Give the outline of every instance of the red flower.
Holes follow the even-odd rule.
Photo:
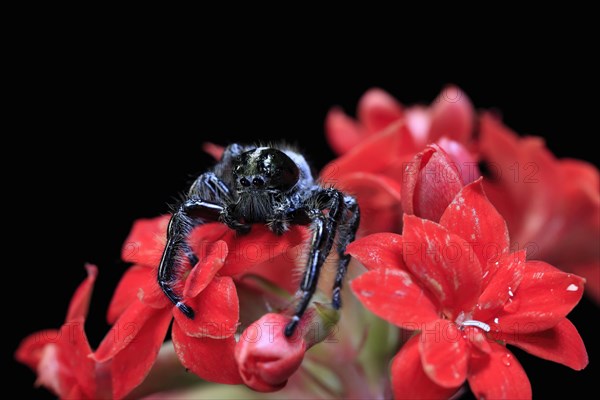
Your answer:
[[[136,222],[123,250],[123,260],[136,264],[125,273],[116,290],[108,312],[109,323],[114,323],[114,327],[93,355],[98,362],[112,360],[113,382],[113,395],[118,398],[123,397],[143,381],[153,364],[173,316],[172,340],[179,359],[185,367],[205,380],[222,383],[235,384],[242,383],[234,356],[235,336],[240,317],[239,302],[234,278],[251,268],[283,254],[287,250],[303,243],[305,230],[296,226],[282,237],[277,237],[265,227],[256,226],[250,235],[238,237],[224,225],[217,223],[203,225],[193,230],[188,242],[201,261],[191,269],[177,290],[183,294],[184,301],[196,310],[195,320],[190,320],[177,310],[161,291],[156,281],[157,269],[164,244],[168,215],[150,220],[140,220]],[[290,268],[288,263],[281,268]]]
[[[85,333],[83,329],[88,311],[89,303],[97,273],[97,267],[90,265],[86,265],[88,277],[76,290],[71,300],[65,322],[59,330],[46,330],[35,333],[24,339],[17,350],[15,356],[18,361],[28,366],[38,373],[37,385],[43,385],[61,398],[94,398],[103,397],[107,394],[100,391],[104,388],[98,382],[106,378],[108,372],[105,365],[98,364],[89,357],[92,352]]]
[[[580,277],[562,272],[543,262],[526,262],[524,251],[509,254],[509,237],[505,222],[486,197],[479,180],[462,188],[437,223],[413,216],[405,216],[403,235],[384,233],[368,236],[348,246],[348,251],[370,270],[351,283],[352,290],[367,308],[388,321],[415,333],[395,357],[391,369],[393,390],[396,398],[430,397],[450,397],[466,379],[477,398],[531,398],[531,388],[525,372],[509,350],[502,343],[514,345],[542,358],[561,363],[577,370],[584,368],[588,360],[584,345],[576,329],[565,317],[582,297],[584,280]]]
[[[327,138],[334,151],[340,155],[349,152],[367,138],[372,136],[384,130],[397,123],[406,124],[411,134],[414,143],[421,148],[425,145],[436,141],[444,136],[450,139],[463,143],[467,141],[472,134],[475,118],[473,106],[467,96],[458,88],[454,86],[447,86],[434,101],[430,107],[417,106],[406,109],[391,96],[381,89],[372,89],[366,92],[359,102],[357,111],[358,122],[345,115],[341,109],[335,108],[330,111],[326,120],[326,130]]]
[[[542,139],[534,137],[520,138],[489,113],[481,116],[480,156],[487,165],[491,177],[484,181],[484,186],[492,202],[506,218],[514,248],[528,248],[528,258],[542,259],[564,270],[572,272],[587,278],[586,292],[592,295],[596,302],[600,303],[600,220],[600,179],[598,169],[584,161],[566,159],[558,160],[545,148]]]

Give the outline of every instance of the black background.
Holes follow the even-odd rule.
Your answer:
[[[479,108],[495,108],[503,113],[505,122],[519,133],[543,136],[555,155],[598,161],[588,139],[598,131],[583,97],[589,78],[581,71],[564,71],[550,63],[477,61],[467,70],[458,68],[453,58],[441,58],[425,66],[412,66],[409,58],[381,58],[349,53],[320,57],[292,52],[279,56],[280,48],[257,54],[250,45],[243,53],[223,48],[228,57],[210,53],[201,45],[171,52],[155,52],[151,46],[141,50],[134,40],[112,48],[93,43],[65,47],[50,40],[29,51],[25,62],[19,62],[14,81],[16,88],[9,111],[16,123],[11,127],[17,144],[3,147],[5,155],[16,154],[18,161],[5,167],[8,207],[5,232],[14,238],[5,250],[17,258],[13,265],[4,265],[5,282],[13,291],[4,303],[12,318],[6,328],[10,337],[4,361],[17,378],[10,383],[25,396],[40,398],[51,397],[43,390],[33,388],[34,374],[11,358],[21,338],[36,330],[60,327],[74,289],[85,276],[83,266],[87,261],[98,265],[100,271],[86,328],[94,347],[108,328],[104,321],[107,305],[117,282],[126,267],[119,259],[121,246],[134,220],[167,212],[167,204],[212,162],[201,150],[202,143],[285,139],[298,144],[318,169],[334,156],[323,138],[323,120],[330,106],[339,105],[352,114],[359,98],[370,86],[382,87],[406,104],[432,101],[446,83],[457,83]],[[532,383],[537,398],[562,392],[583,397],[587,386],[597,384],[599,347],[590,322],[598,319],[598,308],[585,298],[570,316],[586,343],[591,363],[582,373],[516,351]],[[368,68],[356,67],[356,60],[367,61]],[[22,297],[36,304],[32,309],[23,304]]]

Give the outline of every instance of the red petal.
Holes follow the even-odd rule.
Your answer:
[[[487,198],[482,187],[482,178],[464,187],[448,207],[440,219],[440,224],[452,232],[461,236],[471,244],[483,267],[484,275],[488,270],[488,261],[496,262],[500,255],[508,252],[510,243],[507,227],[505,221]]]
[[[561,321],[573,308],[580,300],[583,294],[585,280],[577,275],[569,274],[556,270],[552,267],[542,262],[527,262],[522,282],[514,294],[513,302],[505,304],[504,310],[498,313],[497,327],[503,332],[509,334],[516,333],[521,334],[542,331],[553,327]]]
[[[184,300],[195,312],[195,317],[192,321],[177,309],[173,311],[175,319],[178,323],[179,327],[188,335],[198,337],[225,338],[231,336],[235,333],[239,319],[239,302],[234,282],[231,277],[226,276],[224,277],[215,277],[198,296],[191,298],[185,298]]]
[[[210,142],[204,142],[202,147],[203,151],[207,153],[212,156],[216,161],[220,160],[222,156],[224,151],[224,147],[215,144]]]
[[[459,329],[456,324],[447,320],[439,319],[426,325],[420,335],[419,346],[423,368],[427,376],[438,385],[447,388],[454,388],[459,386],[465,381],[467,374],[467,362],[469,358],[469,349],[466,342],[463,338],[462,333]]]
[[[472,357],[468,378],[470,387],[476,398],[487,399],[530,399],[532,395],[530,382],[525,372],[519,362],[509,350],[495,342],[491,342],[492,352],[486,357]]]
[[[394,233],[375,233],[357,240],[347,246],[346,253],[350,254],[364,265],[367,269],[371,270],[384,268],[387,269],[399,269],[407,271],[406,265],[403,259],[403,245],[402,236]]]
[[[191,271],[185,283],[183,294],[186,297],[195,297],[209,284],[223,265],[228,253],[227,244],[223,241],[216,241],[213,245],[208,247],[207,253]]]
[[[66,369],[61,372],[70,374],[75,378],[75,382],[70,385],[77,386],[91,398],[95,397],[96,389],[96,363],[90,357],[92,351],[85,333],[84,328],[85,321],[82,317],[81,319],[71,321],[62,326],[61,331],[65,337],[58,344],[59,349],[58,354],[58,362]]]
[[[94,359],[98,362],[104,362],[112,358],[135,340],[136,336],[144,329],[156,329],[146,323],[156,314],[161,314],[170,309],[156,309],[149,306],[137,299],[123,312],[112,328],[103,339],[98,348],[94,354]],[[159,334],[165,335],[163,332]]]
[[[558,204],[559,210],[553,211],[552,218],[548,222],[550,229],[544,229],[544,242],[540,244],[540,234],[534,239],[538,245],[539,251],[535,258],[544,260],[560,267],[565,271],[569,271],[586,278],[586,294],[591,295],[600,304],[600,244],[600,182],[598,169],[594,166],[578,160],[560,160],[557,163],[562,177],[558,182],[553,175],[551,184],[559,189],[558,193],[553,197]],[[562,218],[556,218],[558,213]]]
[[[95,370],[95,362],[89,357],[92,353],[87,337],[84,331],[85,319],[87,315],[91,296],[98,271],[94,265],[87,264],[86,268],[88,276],[80,285],[75,292],[71,300],[65,324],[61,328],[62,340],[57,342],[59,363],[66,367],[66,370],[70,372],[76,381],[71,385],[78,385],[89,397],[93,397],[96,391]]]
[[[417,183],[419,180],[419,173],[429,160],[435,151],[436,150],[428,146],[426,149],[416,154],[406,166],[403,172],[402,181],[402,207],[405,213],[413,215],[415,214],[414,205],[415,207],[415,190]]]
[[[88,264],[85,267],[87,271],[87,277],[76,290],[71,299],[66,319],[66,323],[72,320],[84,319],[87,316],[91,295],[98,271],[96,266]]]
[[[211,247],[213,243],[219,240],[225,240],[224,237],[232,232],[227,226],[221,223],[216,222],[214,223],[209,223],[200,225],[193,229],[188,238],[188,242],[198,257],[202,259],[207,252]],[[229,239],[226,243],[230,244]]]
[[[564,271],[547,263],[547,262],[535,260],[531,260],[526,262],[526,270],[523,272],[529,275],[533,275],[537,279],[541,279],[544,277],[539,275],[540,272],[547,273],[563,273]]]
[[[248,235],[241,236],[222,223],[213,223],[200,226],[193,230],[188,240],[194,252],[201,260],[206,258],[208,250],[212,249],[216,241],[221,240],[227,242],[228,254],[224,266],[219,270],[219,274],[229,276],[237,275],[245,272],[250,268],[280,255],[300,244],[305,242],[308,237],[308,228],[300,226],[293,226],[283,236],[278,236],[271,232],[266,225],[255,224]]]
[[[438,385],[431,380],[424,372],[419,351],[419,342],[421,335],[417,335],[405,343],[393,360],[391,368],[391,372],[392,388],[395,399],[446,399],[451,397],[459,388],[445,388]]]
[[[290,294],[294,294],[298,289],[300,276],[294,272],[305,268],[307,249],[306,243],[303,243],[288,249],[283,253],[265,262],[253,266],[242,274],[242,280],[247,275],[251,275],[260,277],[270,282],[276,287],[284,290]],[[327,261],[324,266],[326,268],[329,266]]]
[[[241,384],[242,380],[239,374],[236,362],[234,356],[236,342],[233,336],[223,339],[214,339],[206,337],[201,338],[197,338],[189,336],[180,328],[177,322],[173,324],[172,335],[174,347],[179,359],[184,366],[186,368],[200,377],[208,381],[227,384]]]
[[[165,309],[155,313],[148,319],[143,327],[140,327],[140,331],[130,343],[121,351],[114,356],[111,366],[112,374],[112,386],[114,398],[122,398],[141,383],[146,377],[155,361],[168,329],[171,319],[171,313],[169,309]]]
[[[71,389],[64,398],[67,399],[84,399],[88,397],[90,398],[94,398],[94,395],[91,396],[86,394],[79,386],[73,386]]]
[[[489,274],[483,277],[483,284],[485,288],[479,298],[477,311],[474,317],[477,320],[486,321],[513,297],[523,278],[525,267],[526,254],[524,250],[509,254],[502,255],[488,270]]]
[[[476,303],[481,289],[481,268],[468,243],[460,237],[450,232],[442,226],[430,221],[421,219],[414,216],[405,215],[403,235],[404,249],[404,257],[407,267],[436,298],[442,306],[442,310],[449,319],[454,319],[463,311],[471,310]]]
[[[131,266],[125,273],[119,282],[111,301],[107,314],[108,323],[112,325],[127,308],[137,299],[140,294],[140,288],[145,293],[149,291],[152,285],[157,285],[156,280],[156,273],[151,269],[139,266]]]
[[[49,344],[42,349],[40,361],[37,367],[37,377],[35,385],[46,387],[58,396],[64,397],[65,393],[67,393],[76,386],[76,382],[67,367],[63,365],[64,361],[59,359],[59,346],[55,344]]]
[[[33,333],[22,340],[15,353],[16,360],[28,366],[35,371],[40,361],[45,346],[49,344],[55,344],[59,339],[63,331],[49,329]]]
[[[438,316],[435,306],[419,286],[415,283],[407,272],[394,269],[377,269],[365,273],[351,282],[351,287],[354,293],[365,307],[380,317],[398,326],[411,330],[422,329],[424,323],[436,320]]]
[[[467,340],[471,347],[476,349],[480,352],[484,354],[489,354],[491,351],[489,340],[486,335],[480,328],[472,326],[463,326],[463,337]]]
[[[494,339],[503,340],[510,344],[514,345],[538,357],[565,365],[575,370],[581,370],[587,366],[588,362],[588,356],[583,341],[574,325],[569,320],[565,318],[554,327],[544,331],[526,334],[521,334],[517,333],[510,335],[500,334]]]
[[[366,92],[359,101],[357,113],[360,121],[365,127],[369,133],[376,133],[390,125],[392,123],[403,117],[403,110],[401,104],[396,101],[393,97],[386,92],[377,88],[373,88]]]
[[[341,155],[349,151],[360,143],[364,139],[365,135],[363,128],[356,123],[356,121],[349,117],[339,108],[332,108],[327,115],[325,123],[326,136],[329,144],[336,154]]]
[[[557,193],[557,188],[560,184],[560,174],[553,156],[544,146],[543,139],[529,137],[521,138],[488,113],[483,113],[480,119],[480,133],[479,148],[480,156],[489,168],[491,177],[484,181],[485,190],[493,204],[505,218],[511,233],[511,240],[524,248],[532,241],[539,247],[545,248],[547,244],[541,242],[546,242],[547,232],[557,226],[556,211],[557,198],[562,198],[563,194]]]
[[[429,133],[429,140],[432,142],[444,136],[462,143],[466,143],[470,138],[474,130],[475,116],[475,111],[471,102],[465,93],[456,86],[447,86],[442,91],[439,96],[435,99],[431,108],[431,125]]]
[[[361,217],[360,230],[359,235],[364,235],[369,233],[394,231],[399,232],[402,224],[401,189],[398,182],[385,176],[367,173],[362,173],[358,172],[345,175],[337,182],[336,187],[345,192],[350,193],[356,198],[360,208]]]
[[[230,276],[241,274],[253,266],[260,264],[276,257],[297,246],[306,242],[309,233],[307,227],[297,226],[292,226],[283,236],[278,236],[269,230],[266,225],[257,224],[253,226],[250,234],[243,236],[236,235],[235,231],[229,230],[223,238],[227,242],[229,250],[229,254],[219,274]]]
[[[124,242],[122,250],[122,259],[127,262],[153,267],[159,264],[160,260],[166,241],[166,231],[170,219],[170,215],[166,215],[150,219],[140,219],[134,222],[131,232]]]
[[[146,286],[140,288],[136,297],[145,304],[156,309],[171,308],[173,304],[166,296],[162,289],[158,284],[156,276],[156,270],[152,270]],[[174,289],[175,293],[182,293],[183,289],[183,285],[180,280],[176,280],[172,285]]]
[[[365,140],[359,146],[355,146],[347,153],[325,166],[320,175],[322,181],[326,184],[336,185],[337,182],[341,180],[344,175],[354,172],[358,172],[381,173],[385,172],[398,161],[402,154],[411,153],[414,147],[410,133],[404,123],[400,121],[391,125],[384,131]]]

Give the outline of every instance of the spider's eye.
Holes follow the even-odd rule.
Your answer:
[[[258,178],[254,178],[252,182],[254,185],[260,187],[264,185],[265,184],[264,179],[256,177]]]
[[[240,179],[240,184],[245,187],[251,186],[250,185],[250,181],[244,177]]]

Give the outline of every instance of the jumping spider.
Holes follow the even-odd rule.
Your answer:
[[[168,225],[167,240],[158,271],[158,282],[164,293],[176,307],[190,319],[195,318],[194,310],[183,302],[181,296],[173,291],[176,266],[181,255],[188,257],[193,265],[198,261],[186,240],[193,227],[206,222],[220,221],[241,234],[249,233],[253,223],[266,223],[270,230],[278,235],[283,235],[291,224],[310,225],[312,235],[306,268],[300,286],[300,298],[293,317],[285,329],[285,336],[291,336],[311,299],[314,294],[322,265],[332,249],[336,234],[338,238],[337,250],[339,261],[332,294],[332,306],[338,310],[341,305],[341,287],[350,257],[344,254],[347,245],[354,240],[360,218],[358,204],[354,198],[335,189],[322,187],[313,178],[306,160],[302,155],[286,146],[261,147],[232,144],[226,148],[221,159],[211,171],[201,174],[192,185],[186,198],[175,210]]]

